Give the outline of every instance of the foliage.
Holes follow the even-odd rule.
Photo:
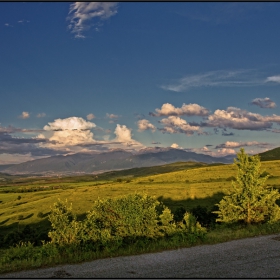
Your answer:
[[[276,202],[276,200],[280,198],[280,194],[277,190],[269,189],[264,186],[265,182],[269,176],[261,177],[262,174],[260,170],[261,165],[259,156],[248,156],[245,152],[243,148],[241,148],[234,162],[238,170],[236,180],[237,181],[232,183],[234,190],[231,194],[223,198],[218,205],[220,210],[213,212],[219,215],[217,221],[229,223],[241,221],[247,224],[263,222],[267,222],[268,221],[273,222],[280,219],[280,209]]]
[[[59,199],[54,205],[51,209],[51,213],[49,215],[49,220],[53,229],[53,230],[48,233],[48,235],[51,239],[53,243],[62,244],[66,244],[79,242],[79,238],[76,238],[79,236],[81,228],[81,223],[76,220],[76,215],[73,214],[72,209],[72,203],[68,207],[67,200],[63,202]]]
[[[90,240],[96,242],[100,241],[104,245],[112,241],[122,243],[122,240],[127,239],[134,239],[138,237],[145,237],[152,238],[157,237],[158,233],[157,226],[157,215],[156,208],[159,202],[147,195],[134,194],[125,196],[115,199],[97,200],[90,211],[88,212],[86,220],[84,222],[84,231],[83,240],[88,241]]]
[[[183,220],[184,215],[186,211],[186,209],[184,207],[180,206],[181,207],[177,207],[174,213],[174,218],[175,222],[179,222]]]
[[[182,220],[178,223],[174,222],[173,215],[168,207],[162,205],[160,208],[160,203],[154,198],[145,194],[134,194],[112,199],[99,200],[95,201],[92,208],[87,214],[86,218],[82,221],[77,221],[72,212],[72,205],[68,206],[67,201],[63,202],[59,200],[54,206],[49,216],[53,229],[49,232],[49,236],[52,240],[51,242],[61,245],[70,244],[94,244],[96,249],[108,249],[112,250],[118,248],[123,245],[133,243],[142,239],[154,239],[166,237],[179,233],[183,235],[191,234],[192,236],[201,237],[205,230],[196,220],[193,215],[186,213]]]
[[[33,227],[29,226],[31,225],[27,225],[21,230],[16,230],[5,235],[4,234],[3,240],[3,244],[1,244],[2,247],[6,247],[21,243],[22,242],[27,243],[25,242],[30,242],[36,246],[41,245],[41,240],[48,240],[48,237],[46,233],[43,233]]]
[[[213,213],[215,207],[212,207],[212,210],[209,211],[207,208],[200,205],[198,205],[190,210],[191,213],[195,216],[197,220],[202,226],[207,227],[213,226],[217,217],[217,215]]]

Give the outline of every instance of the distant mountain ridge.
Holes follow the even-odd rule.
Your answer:
[[[97,173],[114,170],[118,170],[139,167],[146,167],[166,164],[180,161],[184,162],[189,161],[209,163],[233,163],[233,156],[221,157],[220,158],[202,154],[198,154],[194,152],[188,152],[181,149],[155,147],[143,149],[136,153],[137,154],[118,149],[106,152],[90,154],[80,153],[64,156],[60,155],[47,158],[39,159],[9,166],[7,168],[1,169],[1,172],[12,174],[40,174],[44,175],[48,174],[52,175],[59,174],[84,174]]]

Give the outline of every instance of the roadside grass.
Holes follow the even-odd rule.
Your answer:
[[[177,235],[167,238],[163,238],[154,240],[142,239],[117,249],[106,248],[99,251],[93,250],[90,245],[81,246],[77,245],[57,246],[51,243],[47,243],[42,246],[35,247],[30,243],[23,244],[4,250],[0,249],[0,274],[25,270],[43,268],[66,264],[73,264],[105,258],[109,258],[121,256],[137,255],[147,253],[154,253],[169,250],[184,248],[201,245],[208,245],[220,243],[238,239],[253,237],[261,235],[275,234],[280,232],[280,222],[272,224],[251,225],[247,226],[243,225],[217,225],[215,229],[209,231],[203,239],[189,237]]]

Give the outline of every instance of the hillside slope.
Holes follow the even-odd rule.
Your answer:
[[[259,154],[259,155],[261,159],[261,161],[279,160],[280,160],[280,147],[277,148],[273,149]]]

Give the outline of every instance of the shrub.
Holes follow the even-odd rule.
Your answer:
[[[20,194],[17,198],[17,200],[20,200],[21,198]]]
[[[67,201],[63,202],[59,199],[54,205],[51,209],[51,213],[49,215],[49,220],[53,229],[53,230],[48,233],[48,235],[51,239],[51,242],[59,244],[79,243],[80,241],[79,235],[81,234],[81,222],[77,221],[75,216],[72,211],[72,203],[69,207]]]
[[[100,240],[102,244],[106,244],[109,241],[119,241],[125,238],[149,237],[152,238],[156,237],[158,233],[157,217],[156,206],[160,203],[151,197],[146,195],[134,194],[115,199],[99,200],[95,202],[91,211],[89,211],[84,225],[85,232],[84,239],[96,241]]]
[[[43,218],[44,216],[45,215],[41,212],[38,212],[37,217],[39,218]]]
[[[194,216],[185,212],[180,223],[176,223],[170,210],[154,198],[150,196],[142,194],[134,194],[112,199],[99,200],[95,201],[92,208],[87,214],[86,218],[82,221],[78,222],[72,212],[72,207],[67,205],[67,201],[63,202],[59,200],[54,206],[49,217],[53,230],[47,235],[51,238],[51,242],[60,245],[75,245],[90,246],[97,250],[104,249],[111,252],[123,245],[137,242],[140,240],[147,240],[170,236],[177,234],[184,236],[191,234],[196,236],[192,238],[200,237],[205,230],[196,220]]]

